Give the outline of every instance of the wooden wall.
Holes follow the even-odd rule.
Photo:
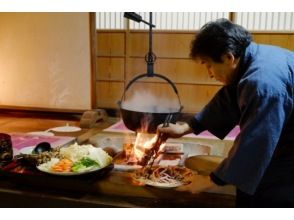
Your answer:
[[[106,108],[117,109],[117,101],[121,99],[125,87],[129,81],[139,74],[146,73],[146,65],[144,57],[148,50],[148,32],[144,31],[127,31],[123,30],[117,31],[97,30],[97,52],[96,93],[96,102],[97,108]],[[200,110],[213,96],[217,91],[221,88],[222,84],[208,77],[207,71],[198,65],[189,58],[190,43],[194,36],[194,32],[169,32],[154,32],[153,37],[153,51],[157,57],[154,67],[156,73],[166,76],[174,83],[178,90],[181,102],[184,107],[183,112],[188,113],[194,113]],[[165,94],[172,99],[176,97],[169,84],[156,77],[152,77],[133,84],[127,92],[128,93],[136,92],[139,87],[159,95]],[[252,33],[256,42],[261,43],[277,45],[294,50],[294,33]]]

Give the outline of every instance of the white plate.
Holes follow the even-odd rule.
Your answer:
[[[62,127],[57,127],[48,129],[48,131],[63,132],[73,132],[80,131],[81,129],[80,127],[70,126],[60,126]]]
[[[153,180],[146,179],[140,178],[142,179],[135,179],[141,183],[151,186],[159,188],[167,189],[170,188],[174,188],[184,185],[182,182],[168,183],[162,183],[151,181]]]
[[[114,164],[114,170],[121,171],[132,171],[137,170],[142,168],[142,166],[138,165],[128,165],[118,164]]]
[[[112,170],[113,168],[113,164],[111,164],[107,166],[102,168],[96,168],[89,170],[87,170],[83,172],[55,172],[45,169],[40,169],[39,166],[36,166],[36,168],[40,171],[50,174],[60,176],[75,176],[84,175],[97,172],[97,174],[103,174],[104,172],[108,172]]]
[[[18,153],[27,154],[31,154],[33,150],[35,147],[36,146],[27,146],[29,147],[25,147],[19,150]]]
[[[46,136],[54,136],[54,133],[47,131],[37,131],[33,132],[28,132],[27,134],[35,135]]]

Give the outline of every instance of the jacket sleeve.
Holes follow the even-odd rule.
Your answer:
[[[207,130],[219,138],[222,139],[235,127],[239,120],[240,116],[237,100],[236,86],[226,86],[221,88],[211,101],[204,107],[202,111],[195,115],[193,119],[190,121],[189,125],[193,130],[195,134],[197,134],[205,130]]]
[[[257,91],[247,88],[239,99],[239,104],[241,111],[240,125],[241,131],[237,137],[227,157],[214,172],[214,175],[223,181],[234,185],[240,190],[249,194],[253,194],[254,193],[270,162],[288,117],[290,116],[292,109],[291,101],[287,95],[282,93],[278,94],[265,93],[261,94]]]

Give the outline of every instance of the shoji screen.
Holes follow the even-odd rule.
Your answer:
[[[99,29],[124,29],[124,21],[123,12],[96,12],[96,28]]]
[[[237,23],[245,27],[250,30],[265,31],[294,31],[294,12],[239,12],[237,13],[236,14],[236,23]]]
[[[153,22],[156,26],[155,30],[196,30],[198,29],[207,22],[219,18],[229,18],[229,12],[153,12]],[[97,29],[122,29],[126,28],[124,24],[123,12],[96,12],[96,25]],[[148,25],[141,23],[130,21],[130,29],[149,29]],[[143,20],[149,21],[149,12],[136,12],[142,16]]]
[[[0,107],[9,106],[32,108],[61,109],[82,110],[91,108],[91,70],[89,13],[0,13]]]
[[[228,18],[230,13],[224,12],[154,12],[153,15],[153,22],[156,26],[156,30],[195,30],[200,29],[203,25],[209,21],[214,20],[220,18]],[[143,23],[137,23],[130,20],[130,29],[148,29],[149,27]],[[149,21],[149,12],[140,12],[140,14],[144,20]]]

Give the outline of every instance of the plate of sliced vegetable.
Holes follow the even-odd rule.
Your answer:
[[[153,166],[150,171],[148,168],[142,168],[141,170],[137,170],[132,178],[136,181],[142,184],[143,184],[159,188],[167,188],[165,189],[171,188],[180,187],[178,186],[189,184],[193,175],[193,173],[188,169],[184,167],[174,166],[169,166],[165,167],[159,166]]]
[[[91,145],[83,145],[74,144],[60,149],[60,154],[58,158],[53,157],[48,161],[44,163],[37,165],[38,170],[52,175],[69,176],[82,175],[96,172],[101,171],[110,170],[113,168],[112,157],[107,154],[103,149],[94,147]]]

